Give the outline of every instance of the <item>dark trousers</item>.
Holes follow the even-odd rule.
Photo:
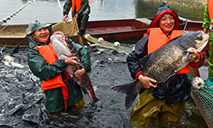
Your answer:
[[[84,10],[86,11],[81,12],[83,13],[79,15],[77,19],[79,30],[80,32],[85,33],[87,25],[88,19],[89,19],[90,7],[88,7]],[[74,13],[73,17],[75,15]]]

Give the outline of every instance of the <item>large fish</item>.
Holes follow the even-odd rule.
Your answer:
[[[51,36],[52,45],[54,50],[56,54],[59,59],[64,59],[75,56],[79,59],[80,59],[80,57],[76,49],[73,44],[62,32],[58,31]],[[95,95],[94,89],[93,88],[89,77],[88,74],[85,74],[79,81],[75,80],[75,76],[74,75],[75,71],[76,71],[81,68],[84,68],[84,64],[77,60],[76,60],[78,63],[78,65],[72,66],[73,65],[68,65],[66,70],[72,79],[76,81],[77,83],[82,89],[85,94],[87,93],[92,102],[93,103],[94,103],[98,100]]]
[[[186,50],[190,48],[194,48],[201,52],[208,42],[208,40],[209,36],[201,31],[196,31],[198,32],[193,32],[185,34],[171,41],[159,49],[152,53],[147,55],[140,60],[139,62],[143,67],[143,75],[151,78],[158,81],[154,84],[165,83],[171,80],[177,72],[178,72],[183,68],[189,64],[189,61],[185,58],[189,58],[190,54],[190,53],[186,51]],[[125,105],[127,109],[131,106],[135,99],[137,95],[143,86],[138,80],[137,80],[132,83],[124,84],[123,84],[112,87],[113,90],[126,94]]]

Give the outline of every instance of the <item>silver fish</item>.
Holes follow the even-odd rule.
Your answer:
[[[76,49],[73,44],[62,32],[58,31],[51,36],[52,45],[54,50],[56,54],[59,59],[64,59],[75,56],[79,59],[80,59],[80,57]],[[94,103],[98,100],[95,95],[94,89],[93,88],[89,77],[88,74],[86,74],[78,81],[76,81],[78,84],[82,89],[84,93],[87,93],[92,102],[93,103]],[[77,60],[76,60],[78,63],[78,65],[72,66],[73,65],[68,65],[66,70],[67,72],[74,81],[75,81],[75,77],[74,75],[75,71],[76,71],[81,68],[85,68],[84,67],[83,63]]]
[[[208,42],[209,36],[201,31],[196,31],[198,32],[191,32],[183,35],[171,41],[159,49],[152,53],[147,55],[138,62],[142,65],[143,69],[143,75],[151,78],[158,81],[154,84],[165,83],[172,79],[173,76],[182,69],[189,64],[189,61],[185,59],[190,56],[190,52],[189,54],[186,50],[190,48],[194,48],[201,52]],[[137,95],[143,86],[138,80],[137,80],[132,83],[117,85],[111,88],[114,90],[122,93],[126,93],[127,94],[126,98],[125,105],[127,109],[131,106],[135,99]]]

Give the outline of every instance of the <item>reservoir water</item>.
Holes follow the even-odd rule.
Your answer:
[[[154,17],[161,2],[161,0],[90,0],[91,12],[89,20],[99,20],[116,19],[133,18]],[[54,22],[58,22],[62,20],[62,12],[60,8],[57,0],[36,0],[30,4],[5,24],[27,24],[35,20],[37,20],[50,23]],[[203,15],[204,7],[196,7],[180,4],[175,2],[167,1],[170,8],[177,12],[178,15],[192,20],[203,20]],[[0,0],[0,20],[2,20],[26,4],[30,0]],[[65,0],[60,1],[60,5],[63,7]],[[71,14],[68,15],[71,17]]]

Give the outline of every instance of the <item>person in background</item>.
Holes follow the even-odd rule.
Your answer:
[[[204,32],[207,33],[209,30],[209,46],[210,48],[209,55],[208,64],[209,62],[208,73],[209,71],[208,75],[208,79],[212,77],[213,77],[213,1],[211,0],[207,0],[207,3],[205,7],[204,16],[204,22],[202,26]]]
[[[38,77],[42,80],[42,86],[41,88],[44,92],[46,96],[46,101],[45,105],[47,110],[52,114],[59,114],[65,110],[71,113],[79,113],[79,110],[83,107],[84,103],[83,96],[79,86],[72,81],[68,74],[65,70],[66,70],[67,65],[75,65],[78,63],[75,61],[78,57],[71,57],[64,60],[58,59],[53,49],[52,44],[50,41],[50,36],[54,33],[50,25],[37,21],[31,22],[26,30],[26,38],[29,42],[28,60],[28,64],[33,74]],[[78,52],[81,57],[80,58],[85,67],[85,68],[77,70],[75,73],[75,78],[79,79],[87,72],[91,71],[91,66],[89,53],[83,46],[73,43]]]
[[[64,14],[63,20],[65,21],[69,18],[68,15],[69,12],[72,7],[72,17],[76,18],[78,23],[79,30],[78,34],[80,35],[84,35],[86,30],[87,24],[89,17],[90,11],[89,0],[66,0],[66,1],[63,7],[63,16]]]
[[[192,53],[192,57],[190,60],[190,64],[181,70],[172,80],[168,82],[163,85],[160,84],[156,85],[151,82],[151,78],[144,76],[142,70],[143,67],[139,64],[139,60],[148,54],[153,52],[159,48],[166,44],[171,40],[184,34],[183,30],[177,30],[179,26],[179,20],[178,16],[174,11],[170,9],[166,3],[162,2],[158,9],[157,14],[150,24],[150,28],[147,32],[145,36],[136,43],[135,48],[127,57],[127,62],[129,70],[133,79],[137,79],[142,83],[143,87],[140,91],[140,97],[138,101],[132,110],[131,115],[131,121],[132,125],[141,126],[149,126],[153,119],[158,119],[160,124],[164,126],[172,125],[173,123],[177,122],[181,115],[184,108],[184,102],[190,99],[190,95],[191,87],[191,83],[186,74],[189,72],[189,65],[194,67],[198,67],[202,65],[204,58],[202,54],[195,49],[188,52]],[[148,91],[149,88],[154,88],[150,94]]]

